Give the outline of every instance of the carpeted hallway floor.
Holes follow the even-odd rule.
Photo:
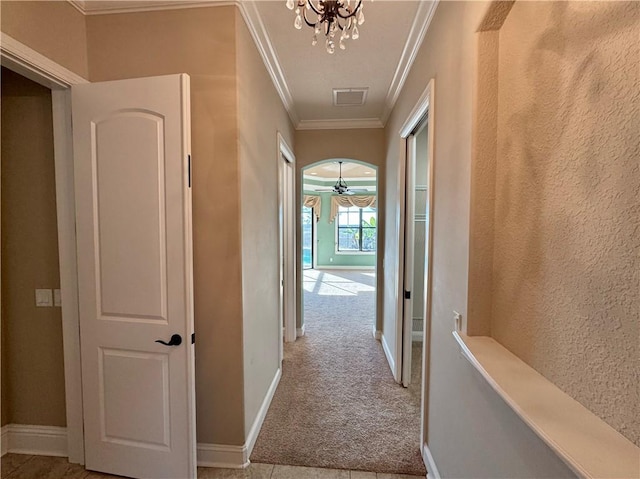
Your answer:
[[[420,367],[421,345],[414,343],[413,385],[406,389],[394,382],[380,343],[372,336],[375,307],[375,274],[371,272],[309,270],[304,272],[304,312],[306,335],[295,342],[285,344],[282,377],[252,454],[251,461],[275,464],[300,465],[392,473],[426,475],[419,449],[420,409]]]

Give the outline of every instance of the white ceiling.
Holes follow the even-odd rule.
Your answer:
[[[221,4],[237,4],[249,27],[267,68],[296,129],[383,127],[394,105],[437,4],[437,0],[362,0],[366,22],[360,26],[360,39],[346,41],[346,50],[337,49],[332,56],[326,52],[322,34],[316,47],[311,45],[313,30],[305,25],[302,30],[296,30],[293,25],[295,13],[287,9],[284,0],[229,1],[212,0],[68,0],[84,14],[101,14],[118,12],[181,8]],[[361,106],[334,106],[332,90],[336,88],[363,88],[368,88],[367,102]]]
[[[298,118],[303,122],[313,120],[382,119],[386,97],[416,12],[418,2],[369,0],[362,1],[366,21],[360,28],[360,38],[356,40],[349,39],[345,42],[346,50],[337,49],[333,55],[327,53],[324,43],[324,36],[319,36],[318,46],[311,46],[313,29],[304,25],[302,30],[296,30],[293,26],[295,14],[287,9],[283,0],[258,2],[257,7],[281,66],[291,93]],[[333,106],[332,88],[362,88],[369,88],[366,104],[362,106],[341,107]]]

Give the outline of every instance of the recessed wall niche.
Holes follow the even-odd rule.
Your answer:
[[[640,69],[640,47],[637,41],[640,4],[633,2],[496,2],[477,34],[473,159],[471,174],[471,200],[468,302],[468,319],[464,327],[468,336],[490,336],[634,443],[640,446],[640,425],[635,417],[640,403],[637,375],[640,330],[639,245],[637,237],[640,213],[636,192],[640,189],[640,173],[638,169],[640,119],[637,86]]]

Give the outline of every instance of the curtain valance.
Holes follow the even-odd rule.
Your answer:
[[[303,200],[303,205],[306,207],[313,208],[316,217],[316,221],[319,221],[321,214],[321,197],[319,196],[308,195],[304,195]]]
[[[376,195],[361,195],[355,196],[339,195],[331,196],[331,206],[329,223],[333,223],[338,213],[339,207],[349,207],[354,206],[360,208],[365,208],[367,207],[376,208]]]

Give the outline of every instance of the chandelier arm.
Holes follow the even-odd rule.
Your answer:
[[[341,13],[339,8],[335,10],[337,14],[340,18],[347,19],[353,17],[357,14],[358,10],[361,6],[363,0],[359,0],[359,1],[357,5],[352,12],[347,15],[346,16]]]
[[[307,9],[303,10],[303,18],[306,24],[310,27],[314,28],[316,24],[314,23],[312,23],[307,19],[306,10]]]
[[[319,10],[319,9],[314,5],[312,0],[307,0],[308,3],[313,11],[318,15],[322,15],[324,13],[320,11]]]

